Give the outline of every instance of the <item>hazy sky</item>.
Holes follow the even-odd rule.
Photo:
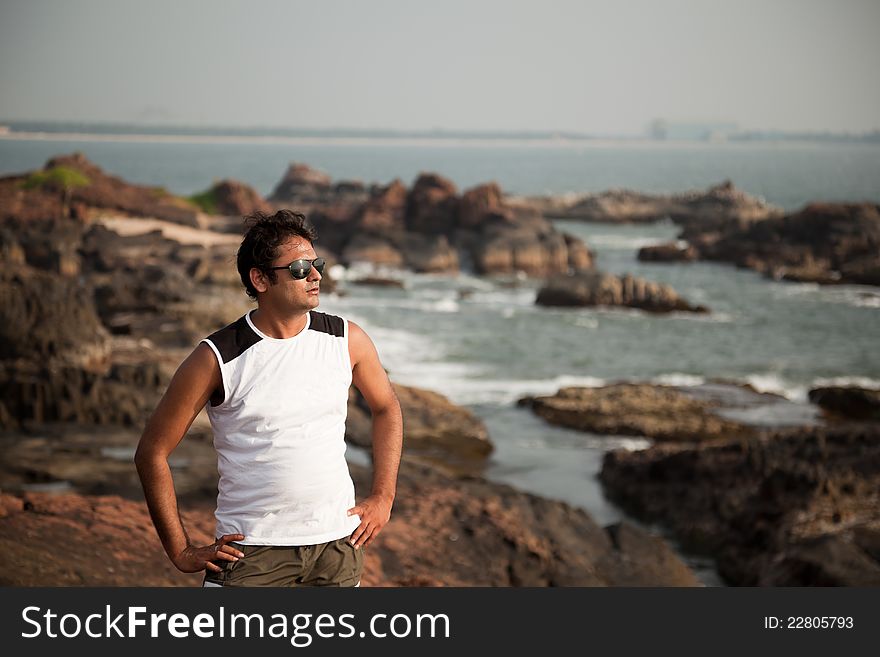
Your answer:
[[[651,120],[735,122],[744,129],[863,131],[880,128],[880,38],[880,0],[663,0],[490,2],[447,0],[440,2],[250,0],[246,2],[167,0],[0,0],[0,119],[111,121],[246,126],[335,127],[420,129],[571,130],[597,134],[641,134]]]

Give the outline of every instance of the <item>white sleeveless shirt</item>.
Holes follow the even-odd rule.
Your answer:
[[[347,516],[347,510],[355,505],[354,487],[344,455],[348,392],[352,379],[347,320],[311,310],[304,329],[295,336],[280,340],[259,332],[248,314],[202,341],[210,346],[219,362],[223,388],[215,392],[206,408],[213,430],[220,478],[216,513],[217,535],[240,533],[246,537],[241,543],[251,545],[313,545],[349,536],[360,523],[358,515]]]

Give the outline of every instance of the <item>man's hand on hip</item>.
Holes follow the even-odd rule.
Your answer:
[[[173,559],[173,563],[180,571],[189,573],[204,570],[216,572],[222,572],[222,568],[212,561],[238,561],[244,554],[228,544],[229,542],[244,540],[245,536],[241,534],[230,534],[223,536],[210,545],[201,547],[189,545]]]
[[[360,524],[351,535],[350,540],[355,549],[368,546],[388,522],[390,517],[393,500],[389,497],[378,495],[372,495],[348,511],[348,516],[358,514],[361,520]]]

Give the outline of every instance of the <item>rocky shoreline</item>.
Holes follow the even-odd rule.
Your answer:
[[[132,460],[141,429],[179,362],[200,338],[244,313],[249,306],[232,271],[231,259],[238,241],[221,215],[208,215],[177,199],[109,177],[79,156],[54,159],[38,186],[24,184],[31,176],[0,180],[0,193],[19,199],[0,227],[0,296],[4,317],[0,334],[0,440],[4,455],[0,470],[0,541],[11,564],[0,577],[0,584],[13,586],[102,585],[198,585],[200,577],[178,574],[163,553],[148,516]],[[365,584],[387,586],[625,586],[629,585],[698,586],[700,582],[664,540],[625,522],[603,528],[581,510],[485,480],[481,475],[493,447],[479,418],[431,391],[396,385],[402,404],[407,436],[394,520],[368,553]],[[534,215],[508,214],[491,188],[459,197],[438,179],[425,179],[397,206],[388,197],[399,192],[385,190],[357,215],[360,223],[408,217],[430,236],[444,206],[469,207],[472,216],[499,211],[498,221],[539,250],[518,252],[507,265],[497,256],[483,255],[501,269],[530,261],[536,273],[546,267],[567,267],[588,255],[585,246],[559,235]],[[170,460],[183,516],[193,540],[211,541],[217,473],[209,426],[202,412]],[[368,410],[353,390],[346,439],[355,446],[370,447]],[[208,199],[225,212],[243,212],[259,200],[224,181]],[[369,467],[351,465],[361,495],[369,484]],[[150,229],[138,230],[137,221],[149,222]],[[321,287],[333,289],[330,275]],[[24,210],[33,199],[33,214]]]
[[[449,478],[432,468],[405,462],[401,470],[398,497],[391,523],[367,552],[363,586],[700,586],[699,582],[663,540],[625,522],[602,529],[583,511],[477,478]],[[0,542],[9,566],[0,577],[3,586],[199,586],[202,577],[178,573],[166,558],[153,529],[144,503],[112,495],[100,496],[31,492],[16,496],[0,492]],[[182,505],[182,518],[193,541],[213,541],[213,508],[207,498]],[[366,468],[351,466],[360,496],[369,488],[369,474]],[[67,546],[62,554],[55,547],[59,544]]]
[[[550,423],[602,435],[648,436],[655,444],[639,451],[617,450],[606,452],[599,477],[607,496],[640,520],[669,528],[674,538],[690,551],[714,556],[720,576],[732,586],[877,586],[880,582],[880,432],[878,392],[854,387],[820,388],[810,392],[809,398],[822,406],[816,424],[776,429],[729,419],[717,399],[698,388],[621,383],[597,388],[564,388],[554,395],[524,398],[519,402]],[[741,389],[732,402],[772,403],[772,396]]]
[[[180,361],[198,340],[249,309],[232,262],[244,214],[289,205],[305,210],[326,240],[317,244],[330,263],[367,263],[448,275],[464,269],[483,276],[543,278],[538,305],[621,305],[649,312],[709,312],[650,280],[600,273],[589,245],[554,228],[548,217],[603,221],[651,221],[668,216],[682,226],[682,241],[643,253],[656,261],[715,259],[752,267],[776,278],[812,276],[819,282],[873,281],[877,240],[877,206],[821,204],[789,216],[726,185],[666,201],[616,192],[576,203],[507,197],[493,182],[461,192],[437,174],[422,174],[409,189],[399,180],[383,186],[333,180],[304,165],[292,165],[268,200],[236,181],[223,181],[187,200],[111,177],[79,155],[54,157],[43,170],[0,179],[0,392],[0,540],[13,565],[0,579],[2,585],[198,585],[198,578],[181,575],[170,566],[155,537],[131,460],[141,428]],[[876,391],[834,388],[810,391],[821,420],[795,428],[768,431],[717,403],[717,388],[690,389],[621,382],[600,388],[570,388],[520,401],[549,422],[602,435],[639,435],[656,441],[648,450],[607,453],[600,478],[607,494],[639,519],[661,523],[689,547],[716,555],[721,575],[731,584],[786,585],[864,585],[878,582],[878,400]],[[394,520],[367,554],[367,586],[694,586],[700,582],[664,540],[628,522],[602,528],[584,511],[485,480],[482,474],[494,448],[479,418],[432,391],[398,385],[407,437]],[[194,538],[210,539],[217,474],[209,427],[203,413],[171,460],[185,521]],[[346,438],[353,447],[370,448],[368,409],[352,390]],[[746,405],[782,402],[730,385],[723,394],[740,396]],[[369,482],[369,467],[351,465],[360,492]],[[78,546],[64,559],[50,549],[61,542]],[[393,280],[368,275],[367,284],[394,284]],[[330,266],[321,289],[334,289]],[[144,549],[132,556],[132,536]]]

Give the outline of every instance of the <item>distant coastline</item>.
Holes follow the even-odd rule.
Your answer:
[[[0,140],[51,140],[207,142],[367,145],[392,144],[417,146],[422,145],[518,146],[531,145],[544,147],[551,146],[649,145],[712,144],[750,142],[863,143],[880,144],[880,130],[860,134],[819,132],[745,131],[727,134],[723,139],[666,139],[643,135],[597,135],[567,131],[483,131],[326,128],[318,129],[270,127],[241,127],[103,123],[11,121],[0,121]]]

